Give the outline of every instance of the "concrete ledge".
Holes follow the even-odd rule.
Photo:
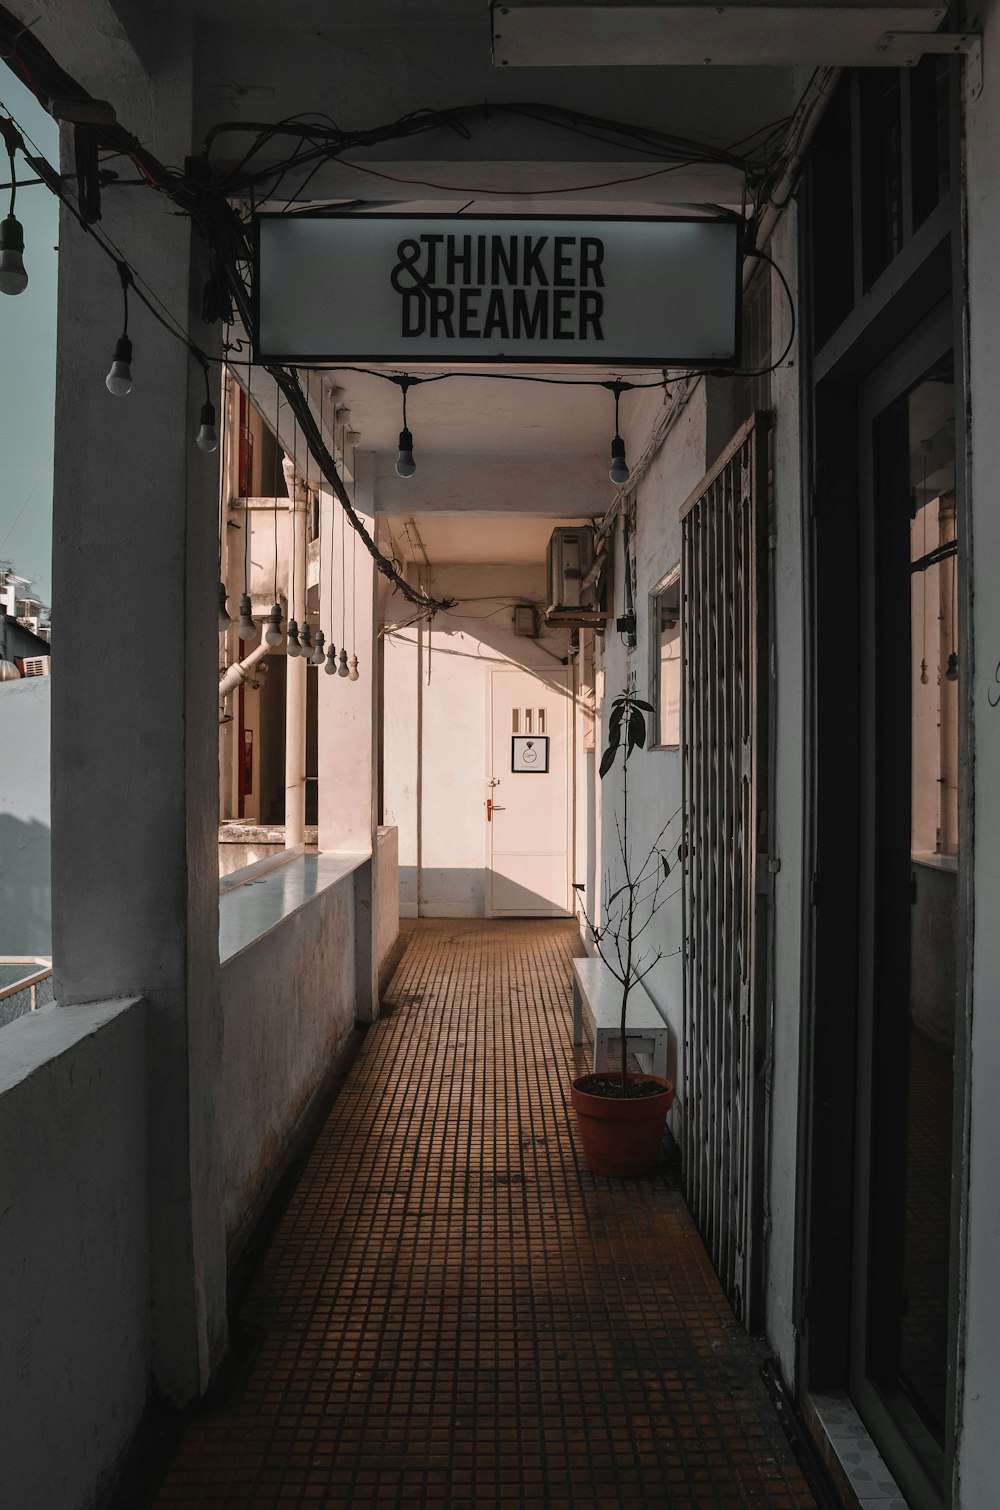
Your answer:
[[[0,1247],[5,1282],[0,1287],[0,1413],[5,1441],[2,1501],[7,1510],[77,1510],[101,1500],[142,1417],[147,1397],[152,1356],[147,1134],[147,1021],[141,997],[65,1007],[50,1006],[6,1026],[0,1036]]]
[[[130,998],[62,1007],[53,1004],[26,1015],[5,1026],[0,1044],[0,1097],[45,1069],[88,1037],[94,1036],[119,1016],[139,1006],[143,998]]]
[[[262,874],[258,879],[251,878],[220,895],[220,960],[224,964],[257,942],[301,908],[369,862],[371,856],[355,854],[343,855],[322,853],[317,856],[307,854]]]

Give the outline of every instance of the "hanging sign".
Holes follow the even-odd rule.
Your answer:
[[[724,366],[738,363],[740,312],[740,226],[736,219],[654,218],[491,217],[395,215],[334,216],[297,214],[256,216],[254,297],[257,360],[289,363],[428,362],[496,362],[663,366]]]

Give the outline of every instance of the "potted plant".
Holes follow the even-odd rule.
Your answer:
[[[613,700],[606,748],[599,768],[602,780],[613,768],[621,751],[621,808],[614,816],[623,881],[603,902],[604,922],[600,925],[582,908],[588,933],[602,962],[621,987],[620,1036],[621,1072],[592,1072],[574,1079],[571,1098],[578,1119],[587,1167],[594,1173],[613,1176],[634,1176],[650,1172],[658,1164],[666,1118],[675,1096],[672,1083],[657,1076],[627,1072],[626,1024],[630,994],[663,957],[662,950],[643,949],[640,940],[656,914],[674,892],[664,893],[672,870],[663,844],[676,813],[668,820],[638,864],[629,836],[629,764],[635,750],[646,747],[646,715],[654,710],[630,689]]]

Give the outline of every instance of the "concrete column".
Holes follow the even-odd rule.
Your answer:
[[[286,667],[285,784],[285,847],[289,848],[304,845],[305,823],[306,708],[308,665],[306,658],[288,656]],[[300,632],[306,620],[307,533],[308,495],[303,479],[295,474],[291,463],[287,457],[284,464],[292,526],[294,570],[290,569],[288,617],[297,621]]]
[[[64,211],[60,231],[53,535],[53,617],[59,664],[52,690],[53,947],[56,997],[61,1006],[142,993],[150,1008],[148,1083],[152,1369],[157,1388],[171,1400],[186,1401],[202,1390],[225,1345],[225,1249],[215,1175],[213,1106],[221,1053],[218,933],[217,456],[205,456],[193,446],[205,381],[183,346],[164,332],[135,298],[131,303],[134,390],[124,398],[109,395],[104,382],[123,317],[116,268]],[[190,312],[200,295],[200,269],[192,279],[190,226],[154,191],[105,188],[101,228],[113,238],[171,311],[209,350],[213,337]],[[180,161],[191,148],[191,72],[189,51],[131,94],[123,88],[115,97],[121,113],[167,161]],[[95,600],[112,584],[120,605],[112,619],[94,612]],[[72,145],[65,141],[63,171],[72,169]]]
[[[319,849],[371,854],[375,827],[375,786],[377,683],[374,564],[360,540],[355,551],[349,524],[344,535],[346,546],[346,651],[358,657],[359,680],[352,682],[347,677],[321,675],[318,702],[319,775]],[[357,455],[356,503],[370,533],[374,534],[373,453],[368,452]],[[337,630],[341,624],[339,555],[330,608],[323,616]],[[339,524],[336,545],[339,553]],[[334,505],[335,519],[340,508]],[[329,588],[324,578],[324,594]]]

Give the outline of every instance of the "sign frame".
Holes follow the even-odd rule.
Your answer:
[[[732,225],[735,235],[735,264],[733,356],[716,358],[654,355],[622,357],[512,353],[508,355],[489,353],[476,357],[465,355],[450,357],[446,353],[418,356],[412,352],[318,356],[314,354],[266,351],[260,344],[260,227],[267,220],[321,221],[358,220],[384,222],[462,225],[461,215],[376,212],[370,215],[324,211],[298,212],[293,215],[264,211],[252,214],[251,233],[253,259],[251,301],[252,324],[251,351],[254,363],[344,370],[360,364],[382,364],[406,368],[460,366],[594,367],[617,371],[633,368],[688,368],[704,372],[737,370],[742,364],[744,225],[739,214],[634,216],[548,215],[471,215],[465,223],[487,220],[498,226],[514,222],[553,225],[584,222],[589,225],[630,224]]]

